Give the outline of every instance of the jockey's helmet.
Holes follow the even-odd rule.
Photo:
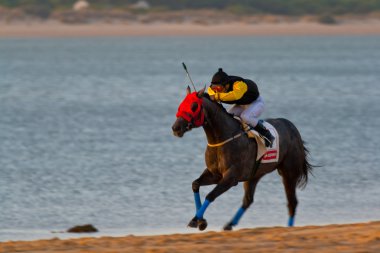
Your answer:
[[[217,72],[213,75],[211,83],[213,85],[223,85],[223,86],[227,84],[228,82],[229,77],[228,76],[223,70],[224,69],[220,68],[219,67],[218,72]]]

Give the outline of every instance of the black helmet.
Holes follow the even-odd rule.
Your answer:
[[[218,72],[216,72],[212,78],[211,84],[222,85],[226,85],[228,83],[229,77],[223,70],[224,69],[220,68],[219,67]]]

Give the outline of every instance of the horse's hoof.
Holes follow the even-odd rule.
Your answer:
[[[189,222],[188,227],[195,228],[199,227],[198,226],[198,221],[196,217],[195,217]]]
[[[227,223],[223,228],[224,231],[232,231],[233,228],[231,223]]]
[[[199,219],[198,222],[198,227],[200,231],[202,231],[206,229],[208,224],[207,225],[207,221],[204,219]]]

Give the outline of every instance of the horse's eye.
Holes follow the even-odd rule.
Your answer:
[[[197,109],[198,107],[198,105],[195,101],[193,104],[192,102],[191,109],[194,113]]]

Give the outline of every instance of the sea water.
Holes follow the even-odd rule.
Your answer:
[[[185,62],[198,89],[208,85],[213,74],[221,66],[228,74],[241,76],[256,81],[267,106],[262,118],[281,117],[289,119],[297,126],[310,152],[311,164],[323,166],[315,168],[306,188],[298,193],[299,204],[295,224],[300,225],[359,222],[380,219],[380,37],[322,37],[174,37],[35,39],[0,39],[0,241],[59,237],[51,231],[63,231],[75,225],[91,223],[104,234],[113,235],[188,232],[197,231],[185,227],[195,213],[191,184],[205,168],[204,155],[206,144],[205,135],[202,128],[192,130],[182,138],[174,138],[171,129],[178,106],[186,94],[185,87],[190,84],[180,63]],[[276,171],[264,177],[258,184],[254,203],[243,217],[237,228],[248,228],[264,226],[285,226],[287,222],[287,204],[281,178]],[[230,220],[241,204],[243,192],[241,183],[222,195],[211,204],[205,215],[211,230],[219,230]],[[201,187],[202,199],[214,186]]]

